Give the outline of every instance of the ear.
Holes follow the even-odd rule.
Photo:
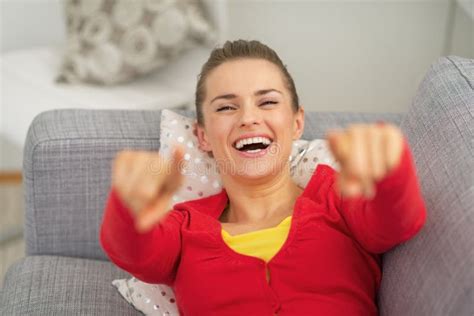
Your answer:
[[[300,105],[298,111],[294,114],[293,135],[293,140],[295,140],[299,139],[302,135],[304,131],[304,110],[303,106]]]
[[[205,152],[209,153],[212,151],[211,148],[209,141],[208,141],[206,132],[204,126],[202,126],[196,122],[195,122],[193,126],[193,130],[194,136],[195,134],[198,139],[199,147],[199,149]]]

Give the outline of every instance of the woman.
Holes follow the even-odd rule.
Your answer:
[[[100,233],[100,241],[111,261],[145,282],[167,284],[173,287],[181,315],[377,315],[376,295],[381,279],[380,254],[414,236],[425,223],[425,210],[408,144],[398,128],[389,124],[361,124],[349,126],[346,130],[330,132],[327,137],[331,150],[341,166],[340,174],[327,165],[319,164],[306,188],[300,188],[291,179],[288,163],[292,142],[302,136],[304,125],[304,109],[300,106],[293,79],[275,52],[259,42],[238,40],[215,49],[201,70],[196,91],[197,135],[201,149],[213,156],[217,163],[224,188],[219,194],[170,206],[170,198],[182,183],[183,148],[176,148],[172,161],[164,161],[158,153],[122,151],[114,161],[112,186]],[[162,174],[151,174],[146,168],[152,159],[163,165]]]

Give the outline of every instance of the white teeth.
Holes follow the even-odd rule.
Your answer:
[[[251,150],[245,151],[248,153],[254,153],[262,151],[262,149],[253,149],[255,150]]]
[[[266,145],[268,145],[272,142],[271,141],[269,138],[263,137],[252,137],[250,138],[242,139],[237,142],[235,146],[238,149],[240,149],[245,145],[256,143],[262,143]]]

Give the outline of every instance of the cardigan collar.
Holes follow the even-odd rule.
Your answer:
[[[210,196],[178,203],[174,205],[174,208],[178,210],[187,210],[191,209],[198,212],[206,214],[218,220],[225,208],[229,200],[226,190],[224,188],[218,193]],[[329,173],[331,168],[319,163],[313,172],[313,175],[308,183],[299,197],[304,197],[315,196],[320,187],[321,178],[314,177],[314,173],[321,172],[324,177]]]
[[[174,205],[174,209],[187,210],[191,209],[208,215],[216,219],[220,217],[226,206],[228,202],[228,196],[224,187],[219,193],[206,197],[193,200],[185,201]]]

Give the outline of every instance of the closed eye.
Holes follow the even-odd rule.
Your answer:
[[[233,107],[229,106],[223,106],[219,108],[215,111],[217,112],[224,111],[231,109],[235,109]],[[261,104],[262,105],[276,104],[279,102],[273,101],[266,101]]]
[[[221,107],[216,110],[217,112],[222,111],[229,109],[234,109],[230,106],[223,106]]]

